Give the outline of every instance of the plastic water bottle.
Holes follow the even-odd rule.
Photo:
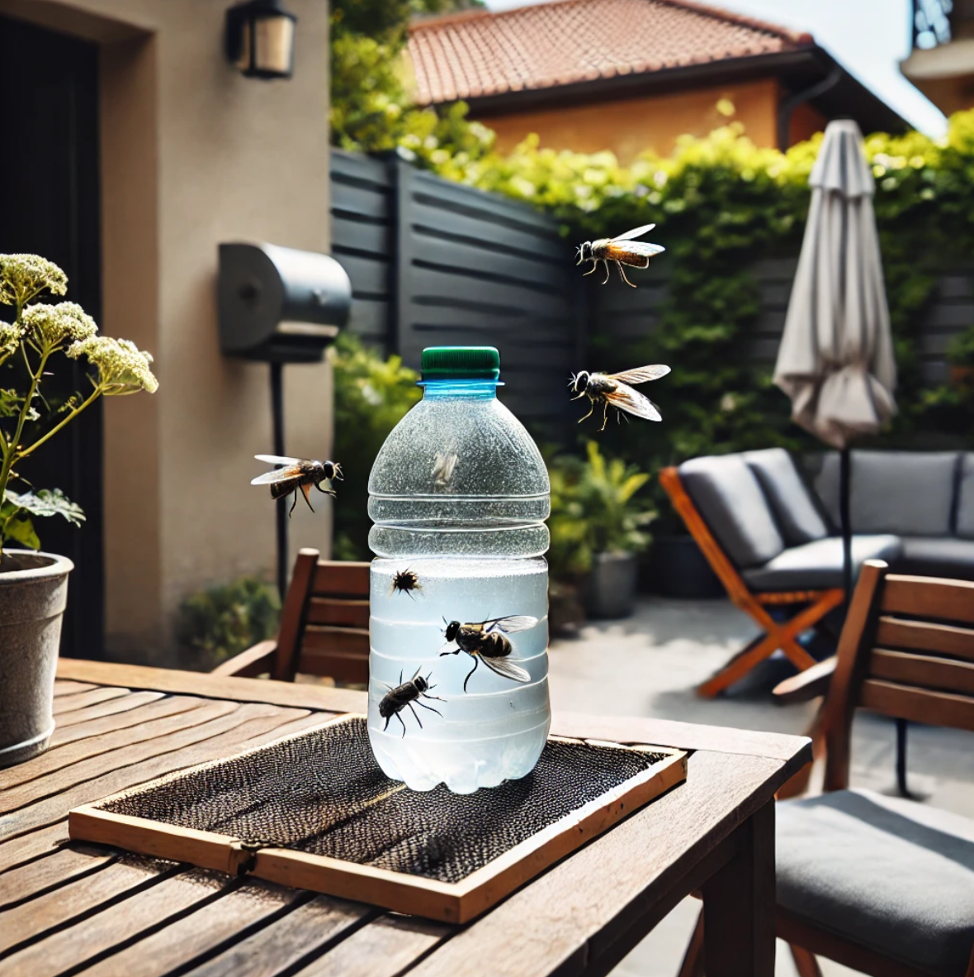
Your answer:
[[[542,752],[550,722],[547,670],[547,561],[550,484],[541,455],[525,428],[497,398],[499,354],[493,347],[433,347],[422,354],[423,397],[392,431],[376,458],[369,481],[370,547],[376,556],[371,565],[370,674],[368,725],[371,747],[384,773],[424,792],[444,782],[452,792],[467,793],[529,774]],[[447,638],[450,623],[481,624],[490,652],[510,651],[502,658],[469,654]],[[390,696],[390,691],[414,679],[405,696]],[[509,629],[485,622],[520,617]]]

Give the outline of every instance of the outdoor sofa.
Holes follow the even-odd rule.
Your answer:
[[[843,553],[838,521],[838,454],[832,453],[813,459],[815,491],[811,490],[789,454],[781,448],[697,458],[661,472],[662,484],[733,601],[759,623],[763,633],[737,654],[725,668],[697,689],[703,697],[717,694],[779,648],[802,670],[815,662],[797,640],[803,630],[826,627],[826,616],[843,602]],[[866,559],[882,559],[897,572],[974,579],[974,452],[931,452],[855,451],[852,456],[851,503],[854,576]]]

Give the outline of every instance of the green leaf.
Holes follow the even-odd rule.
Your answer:
[[[15,506],[5,502],[0,511],[0,533],[4,542],[11,540],[34,550],[39,550],[41,545],[30,518],[21,514],[22,510]]]
[[[8,489],[5,500],[17,508],[39,517],[61,516],[73,525],[80,526],[85,520],[85,516],[80,506],[70,501],[60,489],[32,491],[18,493]]]

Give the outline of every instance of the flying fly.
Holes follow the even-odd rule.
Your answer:
[[[649,268],[651,258],[666,250],[660,245],[633,240],[654,229],[655,223],[638,227],[611,239],[599,239],[581,244],[578,248],[578,266],[587,261],[592,261],[592,268],[583,274],[587,276],[595,272],[600,261],[605,265],[606,276],[602,284],[606,284],[610,276],[609,262],[614,263],[623,281],[632,287],[636,287],[626,276],[623,265],[639,268]]]
[[[321,487],[321,481],[342,480],[342,474],[340,464],[330,461],[306,460],[283,456],[258,454],[255,458],[266,463],[283,466],[255,478],[251,481],[252,485],[270,485],[272,499],[277,500],[294,493],[294,499],[289,510],[289,516],[293,513],[299,489],[303,495],[309,508],[314,512],[309,496],[312,486],[324,494],[337,497],[333,489]]]

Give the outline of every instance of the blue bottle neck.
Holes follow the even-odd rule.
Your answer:
[[[495,399],[496,395],[496,389],[501,383],[497,380],[473,379],[452,379],[450,380],[439,380],[421,381],[419,385],[424,388],[424,400],[447,398],[459,398],[479,400]]]

